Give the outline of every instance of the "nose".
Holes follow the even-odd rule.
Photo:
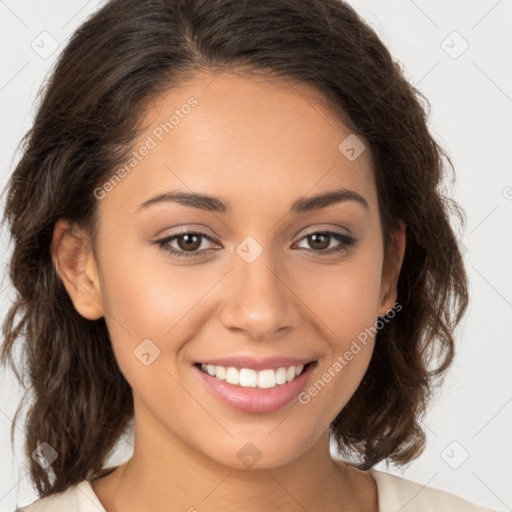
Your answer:
[[[266,341],[273,337],[280,331],[286,331],[298,327],[300,319],[299,300],[288,283],[285,274],[276,270],[276,266],[270,250],[266,250],[254,261],[249,263],[236,256],[233,268],[224,284],[224,296],[220,311],[220,320],[225,327],[231,330],[243,331],[246,335],[255,340]]]

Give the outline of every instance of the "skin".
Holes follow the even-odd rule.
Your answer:
[[[231,409],[208,391],[192,369],[194,363],[210,358],[237,355],[302,357],[316,362],[306,389],[331,367],[338,355],[344,354],[360,333],[388,311],[396,301],[396,286],[405,248],[405,226],[394,232],[390,251],[384,250],[370,147],[351,162],[337,148],[352,131],[325,104],[317,91],[305,85],[232,74],[213,75],[198,74],[184,86],[162,93],[148,109],[143,124],[145,129],[134,147],[139,148],[156,127],[192,96],[199,102],[123,180],[98,201],[100,229],[94,254],[87,233],[61,219],[55,227],[52,249],[55,265],[78,313],[91,320],[105,317],[116,359],[133,391],[135,415],[134,452],[132,458],[112,473],[93,482],[93,489],[109,512],[176,510],[227,511],[306,510],[377,511],[376,485],[370,474],[332,460],[329,451],[329,425],[356,390],[370,362],[374,342],[373,338],[307,405],[295,400],[273,413],[253,414]],[[173,202],[159,203],[139,210],[144,201],[170,189],[218,196],[231,205],[228,213],[205,211]],[[368,208],[351,199],[305,213],[288,212],[293,201],[340,188],[352,189],[366,200]],[[206,234],[214,240],[203,239],[195,257],[172,256],[154,242],[176,233],[179,227]],[[358,242],[331,256],[320,252],[344,245],[332,237],[320,250],[305,235],[327,231],[352,235]],[[133,355],[138,344],[149,337],[161,353],[148,367]],[[249,264],[235,250],[248,235],[262,247],[262,253]],[[262,457],[250,468],[244,465],[236,453],[250,441]],[[182,238],[170,244],[176,251],[187,247]]]

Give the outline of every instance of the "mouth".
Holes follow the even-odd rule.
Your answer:
[[[224,366],[201,363],[197,363],[197,367],[203,372],[217,379],[240,387],[264,389],[271,389],[277,386],[283,385],[294,380],[304,372],[309,363],[305,365],[299,365],[283,366],[276,369],[268,368],[257,371],[251,368],[237,368],[232,366],[228,367]]]
[[[317,362],[297,359],[287,359],[282,361],[274,360],[270,362],[257,364],[252,360],[238,360],[197,362],[192,367],[201,382],[211,394],[226,407],[247,413],[270,413],[281,409],[297,400],[298,395],[303,391]]]

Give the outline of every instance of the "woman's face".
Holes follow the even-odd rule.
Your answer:
[[[85,308],[77,291],[70,291],[78,311],[90,318],[105,316],[115,355],[134,395],[136,438],[158,453],[178,444],[221,464],[240,468],[257,462],[259,468],[270,468],[292,461],[324,440],[332,421],[354,393],[370,362],[374,340],[368,330],[396,302],[395,284],[403,253],[404,232],[397,237],[399,254],[396,264],[386,265],[370,151],[334,114],[326,110],[309,87],[227,74],[214,76],[203,74],[181,88],[164,93],[147,112],[144,131],[134,146],[137,155],[110,183],[98,190],[99,226],[96,257],[87,265],[89,297],[98,297]]]

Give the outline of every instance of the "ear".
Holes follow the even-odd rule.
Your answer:
[[[384,316],[392,307],[395,303],[397,298],[397,284],[405,252],[406,242],[406,225],[400,218],[398,221],[399,227],[391,234],[389,244],[385,251],[382,275],[380,299],[379,304],[379,316]]]
[[[60,218],[55,224],[51,246],[52,259],[57,273],[61,279],[76,310],[80,315],[90,320],[97,320],[104,315],[101,293],[96,263],[92,250],[89,236],[81,229]]]

